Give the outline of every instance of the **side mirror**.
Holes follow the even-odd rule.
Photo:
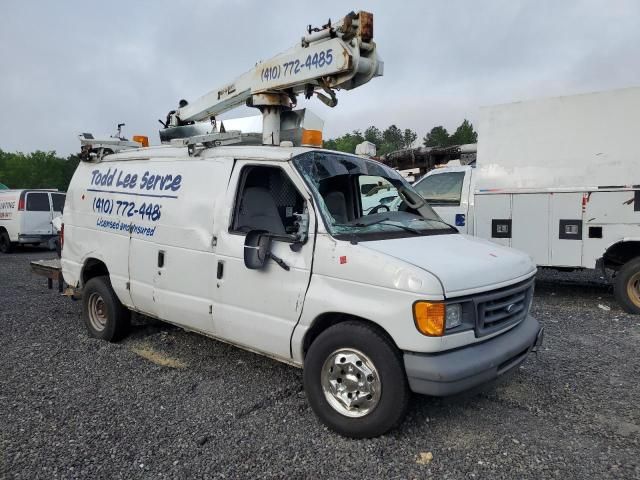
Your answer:
[[[246,234],[244,249],[244,262],[246,267],[250,269],[262,269],[267,261],[270,257],[271,238],[265,230],[252,230]]]

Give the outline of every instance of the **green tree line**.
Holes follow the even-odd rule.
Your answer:
[[[37,151],[26,154],[19,152],[14,153],[6,152],[0,149],[0,183],[10,188],[56,188],[62,191],[66,191],[72,176],[79,162],[79,158],[73,154],[65,158],[57,156],[54,151],[45,152]],[[364,132],[356,130],[333,139],[325,140],[324,148],[351,153],[355,153],[355,149],[358,144],[367,141],[375,144],[379,156],[398,150],[413,147],[418,137],[415,131],[408,129],[401,129],[394,124],[383,130],[373,126],[368,127]],[[451,136],[443,126],[433,127],[425,136],[422,141],[424,146],[432,147],[436,146],[443,147],[477,142],[477,135],[471,123],[466,118]]]
[[[62,191],[66,191],[72,176],[79,162],[79,157],[72,155],[66,158],[57,156],[53,151],[48,152],[38,151],[29,154],[4,152],[0,148],[0,182],[10,188],[56,188]]]
[[[371,126],[364,131],[356,130],[333,139],[329,139],[323,142],[324,148],[351,153],[355,153],[356,146],[364,141],[368,141],[376,145],[377,155],[381,156],[394,151],[412,147],[419,136],[411,129],[401,129],[395,125],[391,125],[386,130],[381,130],[377,127]],[[451,136],[443,126],[433,127],[425,136],[422,141],[423,145],[429,147],[444,147],[454,145],[459,145],[477,142],[477,134],[469,121],[466,118]]]

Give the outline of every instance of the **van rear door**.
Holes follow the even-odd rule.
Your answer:
[[[25,206],[25,211],[22,217],[22,222],[21,235],[52,235],[52,211],[48,192],[31,191],[26,193]]]
[[[52,210],[53,214],[52,218],[56,218],[62,215],[65,203],[66,195],[62,193],[51,193],[51,198]]]

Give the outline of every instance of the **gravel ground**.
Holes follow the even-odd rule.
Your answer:
[[[0,256],[0,478],[235,478],[240,477],[293,478],[563,478],[640,478],[639,356],[640,318],[627,315],[616,306],[611,291],[593,272],[574,274],[540,273],[532,312],[546,327],[545,346],[537,358],[533,355],[509,381],[476,396],[442,400],[415,396],[407,419],[399,429],[378,439],[354,441],[334,435],[319,423],[307,405],[302,390],[301,370],[160,323],[139,322],[132,336],[117,345],[89,339],[80,320],[80,305],[46,289],[46,280],[30,275],[28,261],[53,256],[48,252],[31,250]]]

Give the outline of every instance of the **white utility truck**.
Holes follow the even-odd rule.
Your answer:
[[[640,313],[640,164],[634,142],[640,123],[636,113],[640,107],[640,87],[495,106],[483,109],[479,130],[478,154],[475,166],[452,166],[433,170],[413,186],[443,219],[461,231],[527,252],[539,266],[563,269],[600,268],[605,272],[612,270],[615,296],[622,307],[630,313]]]
[[[24,189],[20,190],[0,190],[0,252],[9,253],[17,245],[36,245],[57,240],[57,234],[52,225],[54,219],[62,215],[65,201],[65,194],[56,190]]]
[[[290,110],[300,92],[310,97],[319,88],[326,104],[336,105],[335,89],[352,89],[383,73],[373,40],[371,13],[348,14],[341,22],[310,30],[297,45],[197,101],[170,112],[161,137],[167,144],[159,147],[131,148],[107,156],[97,140],[82,136],[84,158],[71,181],[64,215],[63,276],[72,289],[81,290],[85,323],[91,336],[112,341],[125,335],[132,310],[305,369],[304,384],[310,405],[325,425],[349,437],[369,437],[384,433],[402,421],[411,391],[432,395],[454,394],[485,383],[517,368],[542,338],[540,324],[529,315],[536,267],[526,254],[461,234],[444,223],[397,172],[371,159],[321,149],[321,124],[311,113]],[[214,116],[246,102],[262,110],[263,130],[258,135],[226,129]],[[362,181],[396,188],[403,201],[394,211],[382,204],[363,215]],[[210,133],[188,135],[206,128]]]

